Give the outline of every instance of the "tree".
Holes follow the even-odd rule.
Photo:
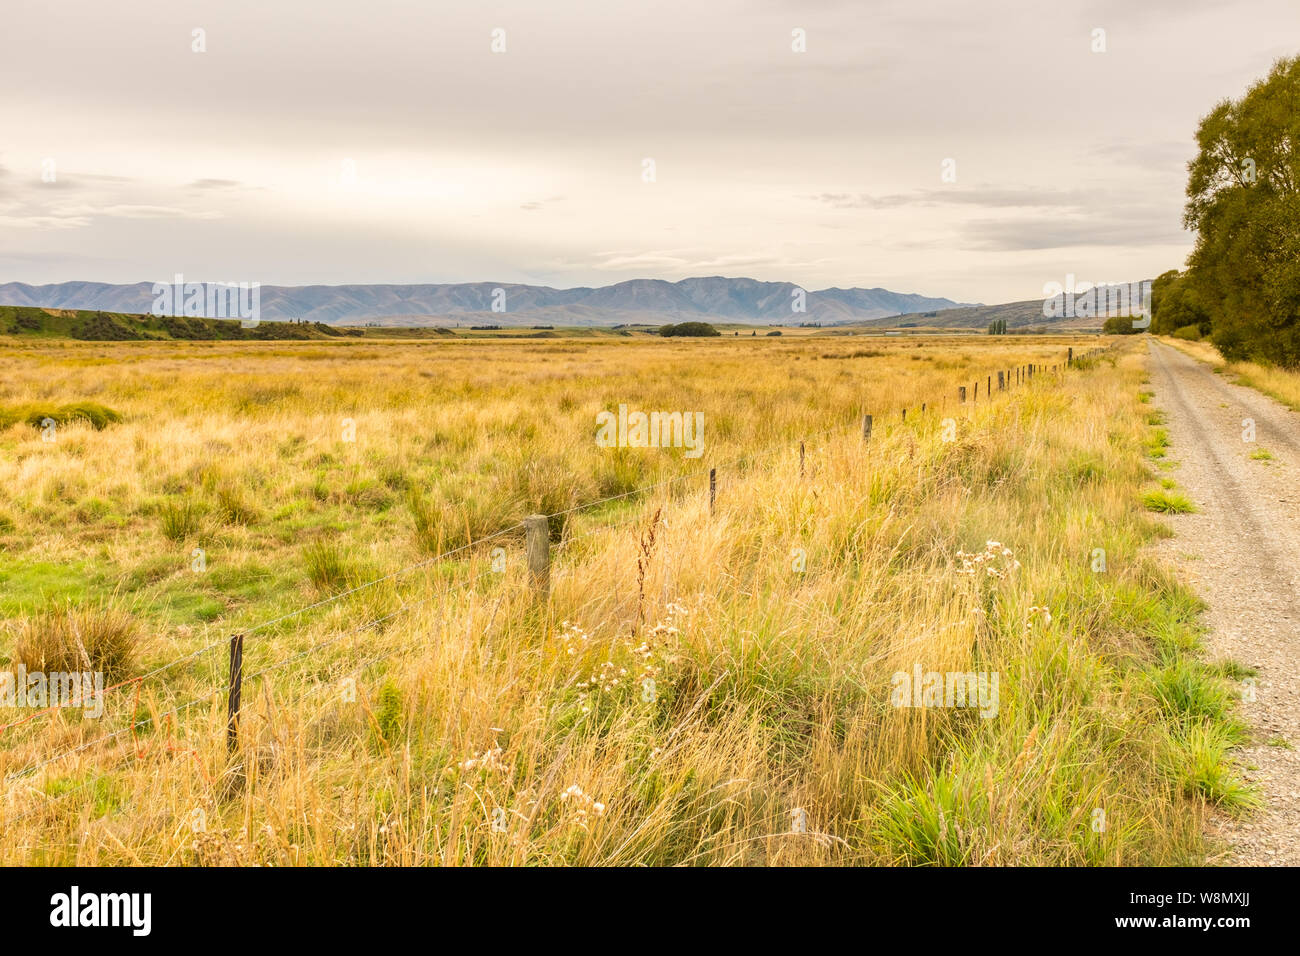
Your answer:
[[[1223,100],[1201,121],[1197,133],[1199,152],[1190,165],[1184,224],[1198,232],[1196,246],[1188,262],[1187,289],[1193,294],[1190,305],[1176,296],[1170,306],[1174,311],[1196,306],[1206,314],[1212,339],[1226,359],[1254,358],[1287,366],[1300,365],[1300,173],[1300,57],[1277,61],[1267,78],[1251,87],[1239,101]]]
[[[1102,333],[1111,335],[1116,334],[1123,335],[1139,333],[1142,329],[1133,327],[1133,319],[1129,316],[1113,316],[1106,319],[1103,324]]]
[[[1171,270],[1162,274],[1153,281],[1151,295],[1151,333],[1171,335],[1177,330],[1189,326],[1196,326],[1201,336],[1209,335],[1212,327],[1212,321],[1209,313],[1201,307],[1198,297],[1185,276],[1177,270]]]

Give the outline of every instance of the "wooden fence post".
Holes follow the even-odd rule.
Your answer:
[[[1070,346],[1067,350],[1067,360],[1066,364],[1068,367],[1072,366],[1073,360],[1073,348]]]
[[[549,594],[549,576],[550,560],[549,525],[547,515],[534,514],[524,519],[526,535],[526,554],[531,582],[538,598],[545,599]]]
[[[959,403],[965,405],[967,400],[967,389],[965,386],[961,386],[958,388],[959,394]]]
[[[715,511],[716,495],[716,469],[711,467],[709,475],[709,507],[710,515],[713,515]]]
[[[987,377],[986,389],[986,393],[991,400],[992,393],[992,374]]]
[[[1003,371],[998,371],[997,375],[998,381],[998,391],[1005,391],[1006,386],[1005,379]]]
[[[243,633],[236,633],[231,636],[229,650],[228,705],[227,741],[228,753],[233,754],[238,750],[238,725],[242,686],[242,667]]]
[[[907,411],[905,407],[901,411],[901,419],[904,423],[906,420],[906,415]]]
[[[800,464],[799,473],[801,478],[804,478],[805,468],[805,445],[804,441],[800,441],[799,450],[799,460]]]
[[[927,403],[923,402],[921,405],[921,409],[920,410],[923,415],[926,411]]]
[[[862,431],[864,443],[870,441],[872,430],[872,416],[869,414],[863,416],[862,425]]]

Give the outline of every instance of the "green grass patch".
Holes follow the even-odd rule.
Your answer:
[[[1162,487],[1144,492],[1142,496],[1142,503],[1147,510],[1162,513],[1195,513],[1196,508],[1192,501],[1182,494],[1171,489]]]

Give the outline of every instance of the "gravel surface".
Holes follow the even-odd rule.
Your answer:
[[[1168,516],[1176,536],[1159,544],[1160,556],[1176,567],[1208,603],[1206,650],[1210,660],[1230,659],[1258,670],[1253,689],[1245,680],[1240,711],[1251,727],[1254,740],[1239,751],[1243,776],[1256,787],[1266,806],[1238,821],[1219,816],[1212,823],[1214,834],[1230,847],[1218,862],[1243,865],[1300,865],[1300,751],[1300,706],[1296,678],[1300,663],[1300,617],[1296,599],[1300,569],[1300,416],[1258,391],[1228,383],[1208,367],[1174,348],[1152,341],[1149,345],[1149,368],[1155,406],[1166,412],[1171,445],[1167,455],[1180,466],[1169,473],[1200,509],[1196,514]],[[1254,419],[1255,442],[1243,440],[1243,419]],[[1249,456],[1261,448],[1273,453],[1273,461],[1253,460]]]

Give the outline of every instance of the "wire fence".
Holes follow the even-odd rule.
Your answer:
[[[367,590],[482,547],[521,530],[525,532],[529,562],[529,576],[534,590],[547,591],[551,556],[588,537],[615,529],[606,523],[577,535],[563,535],[557,544],[550,544],[550,521],[709,475],[709,511],[714,507],[717,470],[790,452],[792,446],[782,442],[756,452],[743,454],[614,495],[610,495],[549,514],[534,515],[492,533],[242,629],[228,641],[215,641],[164,663],[147,672],[105,687],[103,693],[134,687],[138,696],[143,683],[228,644],[231,651],[226,687],[218,686],[158,714],[142,718],[136,710],[126,726],[51,754],[5,775],[6,784],[28,779],[53,764],[138,731],[156,722],[174,718],[205,701],[216,707],[224,690],[227,698],[227,727],[230,754],[238,750],[239,703],[243,683],[261,678],[401,616],[442,596],[436,590],[407,601],[384,615],[353,626],[250,673],[243,674],[242,651],[244,638]],[[996,378],[999,393],[1031,383],[1036,375],[1060,375],[1080,361],[1111,351],[1117,346],[1111,345],[1076,354],[1069,348],[1065,363],[1056,365],[1030,364],[986,374],[986,402],[992,399],[992,385]],[[6,820],[10,825],[55,802],[82,790],[111,773],[114,768],[88,778]],[[857,426],[843,421],[804,435],[799,444],[800,466],[803,470],[806,442]],[[7,731],[74,705],[65,703],[44,708],[25,717],[0,726],[0,736]],[[352,676],[409,649],[399,645],[358,665]],[[972,389],[958,387],[958,404],[978,405],[979,379]],[[457,589],[467,589],[486,576],[501,573],[490,568],[456,584]],[[868,414],[861,421],[863,438],[869,443],[874,426],[873,416]],[[320,682],[290,702],[295,706],[328,685]],[[902,408],[898,423],[906,423],[907,408]],[[930,403],[922,403],[921,410],[926,411]],[[120,760],[130,759],[129,750]]]

